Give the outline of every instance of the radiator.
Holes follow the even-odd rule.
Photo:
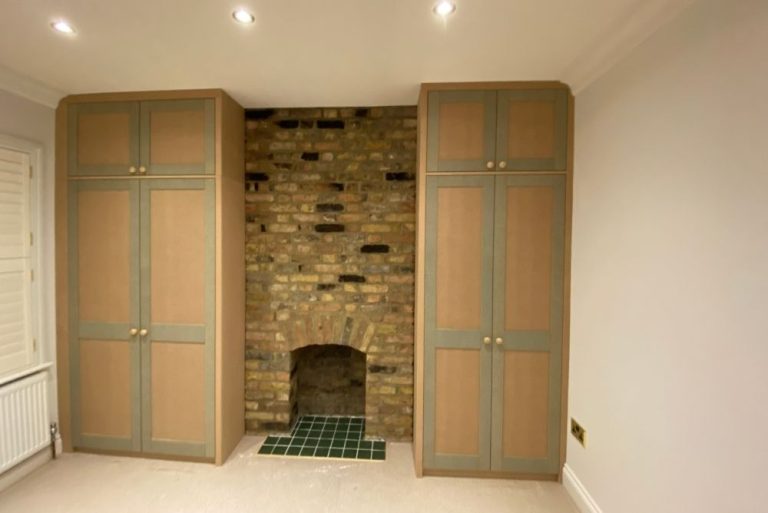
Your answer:
[[[21,462],[47,446],[50,441],[46,372],[41,372],[0,387],[0,473]]]

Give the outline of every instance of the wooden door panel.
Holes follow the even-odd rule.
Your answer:
[[[174,175],[185,174],[214,174],[214,136],[214,100],[183,100],[151,101],[141,102],[141,161],[148,174]]]
[[[68,132],[69,136],[68,154],[69,174],[76,176],[126,176],[131,174],[131,167],[135,173],[139,164],[139,105],[135,102],[106,102],[96,103],[73,104],[69,108]]]
[[[559,473],[560,415],[560,384],[562,363],[564,267],[565,177],[558,175],[507,175],[496,177],[496,204],[494,266],[494,334],[499,343],[494,342],[493,373],[492,469],[498,470],[544,474]]]
[[[497,153],[499,165],[510,170],[555,170],[562,171],[566,169],[567,143],[567,126],[568,92],[562,89],[551,89],[547,90],[515,90],[499,91],[498,96]]]
[[[425,468],[432,469],[488,470],[490,463],[490,417],[492,348],[482,340],[491,335],[491,315],[493,246],[493,176],[440,176],[427,178],[426,278],[425,285],[425,393],[424,442]]]
[[[214,384],[213,380],[215,303],[215,263],[214,248],[215,182],[209,179],[156,179],[143,182],[141,188],[142,325],[149,331],[142,341],[142,439],[145,452],[204,457],[213,457],[213,412]]]
[[[135,180],[95,180],[70,182],[69,257],[70,306],[72,423],[73,445],[77,448],[135,451],[141,450],[139,400],[140,393],[139,366],[139,346],[129,330],[139,327],[138,184]]]
[[[495,161],[496,91],[436,91],[429,93],[428,118],[427,171],[482,171],[487,169],[486,163]]]

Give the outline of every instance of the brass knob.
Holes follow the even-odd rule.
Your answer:
[[[135,336],[138,334],[139,330],[136,328],[131,328],[129,331],[130,336],[134,337]]]
[[[145,174],[147,170],[145,166],[140,166],[138,170],[140,174]]]
[[[139,335],[142,337],[146,337],[148,334],[148,330],[143,328],[139,331]]]
[[[507,165],[506,161],[500,161],[499,164],[499,168],[501,169],[505,169]]]
[[[503,339],[501,337],[497,337],[495,340],[496,345],[501,346],[503,343]]]
[[[488,161],[486,165],[487,168],[489,169],[493,169],[495,165],[493,161]]]
[[[128,170],[129,174],[135,174],[137,170],[135,166],[130,166]]]
[[[486,336],[486,337],[483,338],[483,342],[485,345],[489,345],[491,342],[491,337]]]

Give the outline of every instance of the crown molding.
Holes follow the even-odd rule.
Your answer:
[[[605,32],[593,40],[592,44],[568,66],[564,74],[563,81],[571,86],[573,93],[577,94],[583,90],[630,54],[638,46],[645,41],[655,32],[675,18],[697,0],[640,0],[620,19]]]
[[[60,99],[65,96],[65,93],[49,87],[33,79],[25,77],[4,66],[0,66],[0,89],[29,100],[55,109]]]

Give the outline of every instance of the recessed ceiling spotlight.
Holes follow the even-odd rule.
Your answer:
[[[51,28],[56,31],[60,33],[71,35],[76,33],[75,28],[71,24],[64,20],[58,20],[51,23]]]
[[[239,23],[244,24],[251,24],[255,22],[255,16],[247,10],[243,9],[236,9],[232,14],[233,18]]]
[[[442,0],[434,6],[433,10],[438,16],[446,17],[451,14],[455,12],[456,8],[456,4],[454,2],[447,0]]]

